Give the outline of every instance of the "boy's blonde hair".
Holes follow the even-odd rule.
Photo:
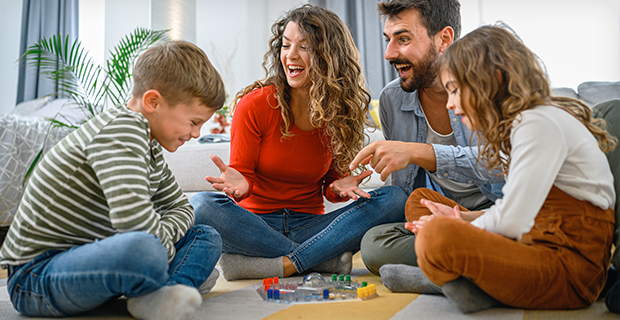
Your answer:
[[[133,72],[134,82],[132,97],[140,98],[147,90],[157,90],[172,107],[180,103],[185,103],[195,98],[208,107],[216,110],[221,108],[225,102],[226,96],[224,85],[219,74],[212,65],[204,52],[194,44],[183,41],[172,41],[154,46],[146,50],[138,59]]]

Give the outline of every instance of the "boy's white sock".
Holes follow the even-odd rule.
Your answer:
[[[206,294],[211,291],[211,290],[215,285],[219,277],[220,273],[218,269],[214,268],[212,272],[206,280],[198,289],[200,294],[202,295]]]
[[[145,320],[185,320],[191,318],[202,302],[202,297],[196,288],[180,284],[170,286],[165,286],[155,291],[139,296],[127,299],[127,309],[134,318]]]

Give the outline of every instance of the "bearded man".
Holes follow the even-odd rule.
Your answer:
[[[382,129],[386,140],[374,142],[362,150],[351,164],[352,168],[361,162],[370,164],[384,181],[391,175],[391,184],[400,187],[408,194],[421,187],[437,191],[470,210],[481,210],[489,207],[502,196],[501,189],[504,183],[503,175],[489,174],[486,168],[478,161],[478,139],[446,105],[448,94],[439,80],[435,64],[437,59],[460,35],[460,5],[457,0],[395,0],[378,3],[378,10],[385,20],[384,35],[387,43],[385,57],[397,70],[400,78],[388,83],[381,93],[379,106]],[[382,276],[386,285],[390,282],[384,273],[402,274],[397,263],[417,267],[417,257],[415,253],[415,234],[405,228],[405,218],[403,214],[403,220],[369,229],[361,243],[362,258],[367,268],[375,274]],[[387,287],[393,291],[410,291],[411,288],[397,288],[398,282]],[[394,270],[379,269],[386,264]],[[408,216],[409,220],[418,218]]]

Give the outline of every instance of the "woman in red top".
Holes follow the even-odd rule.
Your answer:
[[[220,193],[203,192],[196,195],[190,201],[195,209],[196,223],[211,225],[222,235],[223,249],[220,265],[227,280],[246,278],[285,277],[308,270],[345,274],[351,272],[351,254],[359,249],[361,238],[367,230],[376,225],[403,220],[406,195],[399,187],[386,187],[367,193],[357,186],[372,173],[360,167],[357,174],[349,171],[348,165],[363,146],[370,96],[364,87],[364,80],[359,63],[359,55],[349,31],[336,14],[319,7],[305,5],[289,12],[272,26],[273,33],[263,65],[268,73],[266,79],[253,83],[238,94],[231,130],[231,158],[229,167],[216,156],[211,157],[222,173],[221,177],[206,177]],[[332,202],[356,200],[347,206],[325,214],[323,197]]]

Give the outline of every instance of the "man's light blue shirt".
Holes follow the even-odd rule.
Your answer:
[[[460,116],[456,116],[452,110],[448,110],[452,127],[458,146],[432,144],[436,158],[436,173],[431,173],[413,164],[391,174],[392,184],[400,187],[409,195],[415,188],[424,187],[435,190],[445,195],[449,196],[426,175],[431,174],[441,179],[450,179],[462,183],[475,184],[486,197],[493,202],[502,197],[501,189],[504,184],[504,175],[495,175],[488,172],[487,168],[478,163],[477,134],[472,136],[472,132],[461,122]],[[380,97],[380,117],[383,134],[386,140],[391,140],[426,143],[427,123],[419,100],[418,91],[406,92],[400,87],[400,80],[396,79],[388,84],[382,91]]]

